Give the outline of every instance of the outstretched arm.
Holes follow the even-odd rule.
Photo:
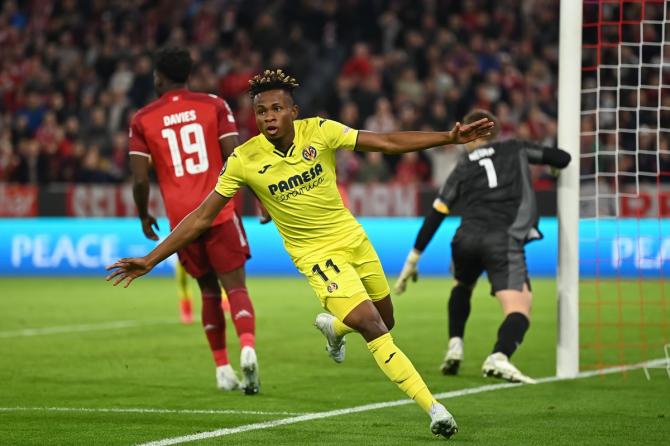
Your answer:
[[[438,211],[432,208],[427,215],[419,232],[416,239],[413,250],[416,254],[420,254],[423,252],[434,236],[447,214]]]
[[[359,132],[355,149],[362,151],[377,151],[389,154],[399,154],[416,151],[449,144],[463,144],[480,138],[489,136],[494,123],[484,118],[469,124],[456,123],[451,131],[441,132],[423,132],[413,131],[380,133],[364,131]]]
[[[447,214],[432,209],[427,215],[418,234],[413,248],[409,253],[394,287],[394,291],[399,295],[405,292],[409,278],[415,283],[418,279],[418,269],[417,265],[421,255],[437,231]]]
[[[439,228],[441,224],[450,211],[450,207],[456,203],[458,199],[460,191],[460,161],[456,168],[451,171],[433,204],[433,209],[427,214],[416,238],[413,249],[409,252],[398,279],[394,288],[397,294],[401,294],[406,290],[407,284],[410,278],[415,283],[418,279],[418,263],[422,253],[430,242]]]
[[[570,163],[571,157],[569,153],[559,148],[551,147],[546,147],[536,143],[524,141],[523,143],[528,157],[529,163],[534,164],[543,164],[548,165],[554,168],[563,169]]]
[[[164,241],[159,244],[146,256],[139,258],[122,258],[105,269],[113,271],[106,277],[108,281],[114,279],[115,286],[126,279],[125,288],[135,279],[150,272],[153,267],[195,239],[202,233],[210,227],[212,222],[230,198],[221,195],[213,190],[200,206],[183,219]]]

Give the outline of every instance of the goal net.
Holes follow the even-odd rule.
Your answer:
[[[663,357],[664,345],[670,342],[670,299],[667,278],[670,273],[670,7],[665,0],[584,0],[582,6],[581,94],[579,194],[579,369],[586,370],[640,362]]]

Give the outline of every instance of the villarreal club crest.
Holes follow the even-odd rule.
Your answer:
[[[303,148],[302,154],[303,158],[307,161],[313,161],[316,159],[317,155],[317,150],[312,146],[310,146],[304,149]]]

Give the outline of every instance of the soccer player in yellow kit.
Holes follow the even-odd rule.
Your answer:
[[[175,277],[177,284],[177,291],[180,307],[180,319],[183,324],[193,324],[192,309],[192,296],[190,292],[188,281],[188,275],[179,261],[175,261]]]
[[[251,80],[250,93],[260,134],[235,149],[222,170],[216,187],[199,207],[185,218],[162,243],[144,257],[121,259],[107,268],[113,271],[107,278],[116,285],[125,280],[125,286],[205,231],[219,211],[243,184],[249,186],[266,208],[282,236],[285,247],[299,271],[305,275],[324,307],[330,314],[320,313],[315,324],[327,337],[329,355],[339,363],[343,359],[344,335],[355,330],[362,335],[379,368],[431,417],[430,429],[434,434],[449,437],[457,431],[456,421],[443,405],[437,402],[408,358],[395,344],[389,331],[394,324],[390,290],[378,256],[361,226],[343,204],[337,188],[335,170],[335,149],[377,151],[391,154],[399,154],[447,144],[461,144],[488,135],[493,124],[486,118],[465,126],[458,124],[449,132],[394,132],[388,133],[360,132],[333,121],[316,117],[297,120],[298,109],[291,94],[298,82],[280,70],[267,71]]]

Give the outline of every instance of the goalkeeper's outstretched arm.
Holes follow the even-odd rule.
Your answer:
[[[536,143],[524,141],[525,148],[529,163],[534,164],[542,164],[550,166],[554,168],[563,169],[571,162],[571,155],[567,152],[559,148],[553,147],[546,147]]]
[[[421,255],[434,236],[447,214],[432,208],[426,216],[417,237],[413,248],[408,255],[400,275],[394,287],[396,294],[402,294],[406,289],[407,283],[410,278],[415,283],[418,279],[418,270],[417,265]]]
[[[446,216],[446,214],[432,208],[426,216],[415,241],[413,250],[421,254],[430,242],[439,228]]]

